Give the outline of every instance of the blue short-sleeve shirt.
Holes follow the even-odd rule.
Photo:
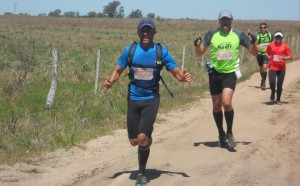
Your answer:
[[[145,49],[138,42],[132,62],[132,66],[130,68],[130,73],[134,74],[134,78],[132,78],[131,82],[134,81],[134,83],[130,83],[129,88],[128,98],[131,100],[143,100],[150,99],[154,98],[157,94],[157,92],[153,90],[151,86],[155,84],[160,73],[156,67],[156,44],[153,45],[153,47]],[[167,48],[163,47],[162,54],[162,60],[163,66],[165,66],[168,71],[172,70],[176,67],[178,67],[178,65],[169,52]],[[130,46],[129,44],[121,55],[117,63],[124,70],[128,65],[128,61],[127,61],[129,53]]]

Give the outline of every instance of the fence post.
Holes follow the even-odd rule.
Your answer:
[[[204,56],[203,54],[201,58],[200,65],[203,67],[205,67]]]
[[[297,40],[295,53],[298,58],[298,51],[299,47],[298,49],[299,43],[299,36],[298,34]]]
[[[242,50],[240,63],[242,64],[244,60],[244,53],[245,47],[242,47]]]
[[[186,47],[184,44],[183,49],[183,53],[182,60],[182,64],[181,71],[185,70],[184,69],[185,63],[184,59],[185,61],[185,51]]]
[[[53,105],[56,92],[58,79],[58,58],[57,51],[54,49],[53,48],[52,55],[52,72],[51,87],[47,97],[46,106],[46,107],[49,111],[51,109]]]
[[[296,53],[295,52],[297,51],[294,51],[294,43],[295,39],[293,35],[292,40],[291,48],[292,52]]]
[[[95,85],[94,94],[96,94],[98,89],[99,79],[99,74],[100,62],[100,57],[101,57],[100,53],[101,55],[100,50],[99,48],[97,55],[96,70]]]

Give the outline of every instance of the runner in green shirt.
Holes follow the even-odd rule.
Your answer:
[[[251,34],[247,35],[243,32],[237,29],[232,28],[232,23],[233,17],[231,12],[227,10],[222,10],[219,14],[219,21],[220,27],[215,29],[210,30],[206,33],[203,42],[200,33],[195,41],[196,51],[197,56],[201,57],[209,46],[211,47],[211,69],[209,70],[209,82],[210,90],[213,106],[213,116],[219,132],[219,143],[220,147],[227,147],[232,148],[236,147],[237,142],[235,140],[233,136],[232,128],[234,115],[234,111],[232,105],[232,99],[235,88],[237,78],[241,77],[241,73],[239,67],[240,58],[239,57],[239,49],[240,45],[245,46],[252,55],[257,56],[258,52],[255,43],[255,36]],[[223,126],[223,113],[222,108],[223,106],[225,118],[227,125],[227,132],[225,133]]]
[[[267,31],[267,24],[265,23],[261,23],[260,26],[260,31],[256,36],[256,44],[259,51],[258,50],[257,60],[260,70],[261,79],[260,86],[262,90],[265,90],[266,88],[266,84],[265,84],[267,76],[267,72],[269,60],[264,53],[265,53],[266,50],[268,46],[272,41],[273,40],[272,35],[272,34]]]

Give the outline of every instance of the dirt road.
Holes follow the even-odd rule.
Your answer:
[[[213,121],[211,101],[208,94],[200,100],[164,115],[160,114],[155,125],[153,136],[154,142],[152,146],[147,168],[147,173],[149,181],[148,186],[162,185],[166,186],[183,185],[262,185],[295,186],[300,184],[300,100],[300,61],[295,61],[287,65],[287,70],[282,98],[283,105],[274,105],[269,102],[270,90],[263,91],[258,88],[260,79],[259,74],[255,74],[248,80],[238,84],[235,93],[233,103],[235,114],[233,130],[238,144],[235,150],[229,150],[218,147],[217,136],[217,130]],[[30,164],[19,164],[12,167],[0,166],[0,185],[52,185],[57,185],[126,186],[134,185],[137,166],[137,149],[130,146],[128,142],[126,130],[118,130],[113,135],[101,137],[93,140],[86,144],[75,147],[68,151],[60,150],[45,156],[42,160],[38,160]]]

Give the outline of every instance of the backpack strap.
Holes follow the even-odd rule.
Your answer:
[[[163,48],[161,44],[159,43],[157,43],[156,46],[156,65],[159,71],[161,71],[163,67],[162,58]]]
[[[156,48],[156,65],[160,73],[161,69],[162,71],[163,65],[163,64],[161,60],[162,60],[162,55],[163,47],[161,43],[157,43]],[[168,92],[172,98],[174,98],[174,94],[172,93],[168,87],[160,74],[159,73],[159,78],[162,82]]]
[[[268,32],[268,36],[270,43],[271,43],[273,39],[272,34]]]
[[[163,79],[160,74],[160,70],[161,71],[163,67],[162,58],[163,51],[163,47],[161,43],[156,43],[156,68],[158,69],[159,73],[159,77],[157,79],[157,83],[160,79],[161,80],[165,87],[168,92],[173,99],[174,97],[174,96],[172,92],[169,89],[165,83]],[[127,63],[129,67],[129,69],[132,65],[132,63],[135,51],[138,44],[138,42],[134,41],[130,46],[128,55],[127,59]],[[131,80],[132,78],[132,73],[131,75],[130,71],[128,75]]]
[[[138,44],[136,41],[134,42],[130,45],[128,57],[127,59],[128,65],[130,68],[132,65],[132,63],[135,51]]]
[[[272,37],[271,33],[267,32],[267,36],[269,40],[269,42],[272,42]],[[261,33],[260,33],[257,35],[258,39],[257,38],[258,42],[256,43],[260,44],[261,42]]]

